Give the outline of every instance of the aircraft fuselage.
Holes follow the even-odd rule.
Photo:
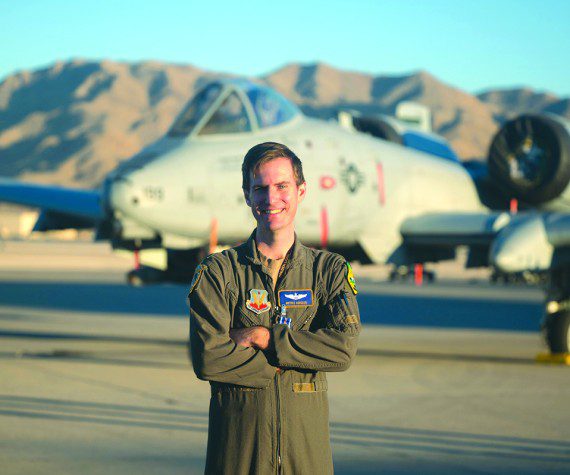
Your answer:
[[[118,218],[134,222],[134,228],[161,234],[165,247],[180,248],[195,247],[207,243],[214,225],[219,243],[232,244],[243,240],[256,225],[243,197],[241,167],[243,156],[252,145],[267,141],[274,141],[286,144],[301,158],[309,192],[296,217],[296,231],[303,242],[318,247],[348,247],[360,244],[372,262],[384,262],[401,241],[400,224],[405,218],[426,212],[467,211],[479,212],[483,209],[472,181],[460,165],[368,136],[347,130],[332,122],[324,122],[300,116],[284,125],[248,133],[193,137],[187,139],[167,138],[152,146],[168,150],[141,167],[116,173],[112,180],[110,203]]]

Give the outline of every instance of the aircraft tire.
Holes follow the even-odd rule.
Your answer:
[[[552,354],[563,353],[570,353],[570,311],[563,311],[552,314],[548,314],[545,319],[543,325],[543,330],[546,342]]]
[[[144,285],[144,281],[139,273],[135,270],[134,270],[127,273],[126,278],[128,284],[133,287],[141,287]]]
[[[150,284],[156,284],[165,281],[164,276],[165,275],[164,271],[150,267],[150,266],[141,265],[138,269],[134,269],[128,272],[126,276],[127,282],[130,285],[134,287],[139,287]]]
[[[570,181],[570,138],[569,129],[560,121],[553,117],[533,114],[524,114],[504,124],[495,136],[489,149],[488,166],[490,177],[509,197],[517,198],[529,204],[540,204],[556,198],[565,190]],[[526,138],[530,138],[532,145],[529,152],[523,145]]]

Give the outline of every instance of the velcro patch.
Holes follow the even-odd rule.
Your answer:
[[[354,315],[348,315],[346,318],[347,323],[350,324],[357,324],[358,322],[358,320],[356,316]]]
[[[313,293],[311,289],[304,289],[300,290],[283,290],[278,292],[279,304],[283,307],[294,307],[313,306]]]
[[[316,387],[315,383],[293,383],[293,391],[298,393],[299,392],[314,392],[316,391]]]
[[[347,271],[347,275],[346,277],[350,287],[355,296],[358,292],[356,285],[355,277],[354,276],[351,265],[347,262],[346,261]]]
[[[259,315],[264,312],[269,311],[271,307],[271,303],[268,298],[268,292],[263,289],[250,289],[250,300],[246,300],[246,307],[250,310]]]

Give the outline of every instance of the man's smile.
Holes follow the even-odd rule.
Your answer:
[[[262,214],[268,214],[273,215],[278,214],[284,211],[283,207],[282,209],[259,209],[259,212]]]

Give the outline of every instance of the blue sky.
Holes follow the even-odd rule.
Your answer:
[[[0,79],[19,70],[43,67],[56,61],[77,58],[137,61],[148,59],[196,65],[201,68],[247,75],[265,74],[290,62],[325,62],[339,68],[375,74],[404,74],[421,69],[426,70],[445,82],[471,92],[478,92],[488,88],[525,86],[570,97],[570,0],[423,0],[288,1],[284,2],[257,1],[203,2],[166,0],[154,1],[126,1],[0,0],[0,52]]]

